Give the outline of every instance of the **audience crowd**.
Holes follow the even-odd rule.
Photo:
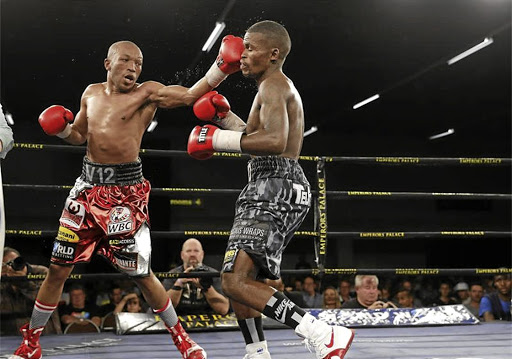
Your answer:
[[[511,320],[511,274],[498,274],[485,277],[445,277],[419,276],[408,278],[401,276],[384,276],[380,278],[374,275],[338,276],[325,276],[321,279],[311,275],[300,277],[285,277],[281,280],[266,282],[302,307],[326,309],[349,309],[415,308],[457,304],[462,304],[480,321]],[[139,289],[130,281],[117,281],[73,282],[67,283],[59,308],[45,332],[56,334],[62,333],[69,324],[85,325],[91,321],[100,329],[106,317],[122,312],[141,313],[150,312],[149,306],[143,300]],[[223,294],[216,277],[163,280],[178,315],[201,314],[226,314],[230,312],[229,301]],[[20,326],[30,317],[30,313],[40,282],[36,281],[2,281],[0,303],[2,325],[0,335],[16,335]],[[47,267],[27,263],[16,249],[6,247],[3,252],[2,278],[47,273]],[[200,241],[190,238],[183,245],[181,256],[183,264],[171,269],[171,273],[195,271],[217,272],[217,270],[203,264],[204,254]]]

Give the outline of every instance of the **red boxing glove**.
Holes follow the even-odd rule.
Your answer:
[[[212,125],[206,125],[202,127],[197,126],[193,129],[189,137],[187,149],[188,154],[192,157],[201,160],[210,159],[215,151],[226,152],[233,152],[242,153],[241,142],[243,134],[242,132],[227,130],[222,130]]]
[[[220,70],[226,74],[231,74],[240,71],[240,62],[242,54],[244,50],[244,46],[242,38],[231,35],[226,35],[222,40],[222,42],[217,59],[216,58],[216,63]]]
[[[214,152],[213,143],[213,134],[220,129],[215,126],[211,125],[205,125],[204,127],[196,126],[194,128],[191,132],[189,136],[187,150],[188,154],[192,157],[199,160],[204,160],[208,159],[212,157]]]
[[[228,35],[223,38],[219,53],[214,63],[205,75],[205,77],[209,85],[215,88],[223,81],[227,78],[227,76],[240,70],[240,59],[245,48],[243,42],[242,38],[231,35]]]
[[[52,136],[56,135],[64,138],[69,136],[71,130],[68,124],[72,121],[74,117],[73,113],[69,110],[60,105],[54,105],[49,107],[41,113],[38,120],[40,125],[46,134]]]
[[[215,121],[217,116],[219,120],[225,118],[227,114],[230,110],[230,105],[227,99],[216,91],[212,91],[207,93],[200,98],[194,103],[193,107],[193,111],[196,117],[201,120],[206,121]]]

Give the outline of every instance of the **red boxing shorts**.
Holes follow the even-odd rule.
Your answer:
[[[56,264],[63,265],[72,265],[78,263],[89,262],[94,252],[103,255],[120,271],[132,276],[144,276],[149,274],[151,251],[151,242],[149,228],[148,201],[151,185],[142,175],[142,166],[140,160],[135,162],[111,165],[92,163],[85,157],[82,174],[77,180],[67,199],[59,221],[60,225],[56,239],[53,246],[51,262]]]

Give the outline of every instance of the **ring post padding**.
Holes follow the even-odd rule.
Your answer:
[[[2,252],[3,253],[5,242],[5,219],[4,208],[3,191],[2,178],[1,169],[1,165],[0,168],[0,248]],[[1,270],[0,268],[0,272],[1,274]]]
[[[315,261],[319,270],[321,271],[325,268],[325,264],[327,247],[327,231],[328,227],[327,222],[327,209],[326,186],[325,161],[322,157],[317,162],[317,188],[318,194],[314,203],[314,225],[315,231],[319,234],[315,238],[314,242],[315,254]]]

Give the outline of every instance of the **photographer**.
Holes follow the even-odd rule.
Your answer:
[[[19,333],[19,328],[30,319],[35,299],[41,283],[41,281],[23,280],[10,282],[2,281],[1,286],[0,304],[1,316],[1,335],[15,335]],[[27,263],[17,250],[9,247],[5,247],[3,252],[2,269],[2,277],[26,276],[30,274],[47,274],[49,268],[39,265],[34,265]],[[62,332],[58,316],[55,312],[51,319],[43,332],[49,334],[60,334]]]
[[[178,314],[203,314],[216,313],[224,315],[228,313],[229,309],[229,301],[221,292],[219,278],[206,278],[190,278],[168,279],[164,280],[163,284],[167,291]],[[182,265],[170,271],[170,273],[187,273],[195,271],[207,271],[218,272],[213,268],[202,264],[204,256],[204,252],[201,243],[196,238],[190,238],[184,242],[181,253]]]

